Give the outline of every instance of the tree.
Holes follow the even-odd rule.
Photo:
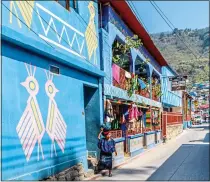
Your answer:
[[[130,53],[130,49],[135,48],[135,49],[139,49],[143,44],[140,39],[139,39],[137,35],[132,36],[134,37],[127,36],[126,39],[125,44],[122,43],[116,40],[113,45],[113,56],[112,58],[113,62],[117,64],[121,67],[127,66],[128,63],[129,65]]]
[[[203,48],[209,47],[210,45],[210,39],[209,35],[210,35],[209,31],[207,32],[205,32],[203,36],[203,42],[204,40],[203,44]]]
[[[162,40],[164,38],[165,34],[162,32],[160,35],[159,39]]]
[[[175,35],[178,33],[178,28],[176,28],[174,29],[172,34]]]

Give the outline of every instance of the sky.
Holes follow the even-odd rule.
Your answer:
[[[173,24],[176,28],[181,29],[189,28],[193,29],[200,28],[204,28],[209,26],[209,2],[207,1],[155,1],[155,2]],[[145,25],[147,30],[151,33],[156,33],[160,32],[171,31],[170,27],[168,26],[155,9],[150,2],[151,1],[129,1],[129,5],[131,3],[136,6],[134,7],[136,8],[132,7],[133,11],[138,11],[138,15]]]

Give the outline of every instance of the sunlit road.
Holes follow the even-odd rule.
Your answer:
[[[131,162],[125,165],[120,168],[113,171],[113,175],[111,178],[107,176],[98,178],[95,180],[209,180],[210,175],[209,168],[209,125],[204,124],[199,126],[195,126],[191,129],[186,130],[174,140],[170,140],[167,144],[157,146],[157,147],[147,152],[142,154],[137,158]]]

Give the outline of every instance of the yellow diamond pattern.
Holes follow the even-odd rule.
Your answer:
[[[34,6],[34,1],[15,1],[20,11],[22,16],[25,21],[25,22],[29,29],[31,27],[32,19],[33,8]]]
[[[88,53],[89,59],[90,60],[92,56],[94,51],[96,51],[96,49],[98,46],[96,30],[94,20],[95,14],[96,13],[92,11],[95,11],[93,4],[93,2],[91,1],[88,6],[90,11],[90,18],[89,23],[86,30],[85,35],[87,46]],[[95,57],[94,59],[96,59]]]

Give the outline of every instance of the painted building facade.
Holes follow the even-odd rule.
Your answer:
[[[115,40],[119,40],[125,43],[126,36],[133,36],[135,33],[131,31],[125,23],[119,16],[115,11],[113,7],[109,4],[104,4],[102,11],[100,34],[101,42],[101,64],[102,68],[106,74],[104,81],[104,95],[109,95],[115,97],[120,97],[127,100],[133,101],[137,101],[140,103],[144,102],[145,104],[157,107],[161,107],[161,100],[155,101],[149,95],[148,98],[135,94],[130,98],[126,94],[123,89],[119,89],[115,86],[113,84],[112,61],[112,56],[113,58],[112,51],[113,45]],[[148,57],[150,58],[150,62],[146,63],[146,67],[149,81],[151,80],[153,72],[154,73],[161,78],[161,66],[143,45],[139,50],[131,49],[131,59],[130,67],[128,72],[135,73],[135,66],[137,61],[145,62]]]
[[[111,123],[118,122],[117,126],[111,126],[111,129],[117,142],[123,142],[125,155],[134,156],[143,151],[145,147],[148,148],[154,146],[157,141],[159,141],[160,132],[161,132],[160,122],[154,123],[154,118],[160,121],[162,105],[161,98],[154,94],[153,89],[153,82],[154,78],[161,85],[162,66],[166,66],[168,65],[154,44],[144,28],[143,28],[126,1],[104,1],[100,1],[99,19],[101,50],[101,68],[106,74],[103,81],[104,85],[103,94],[105,112],[104,119],[104,124],[110,125],[107,119],[107,112],[106,114],[107,106],[111,103],[113,107],[113,111],[117,113],[116,119]],[[130,51],[129,65],[125,68],[120,66],[113,62],[113,50],[116,42],[123,44],[126,44],[126,38],[134,36],[134,34],[138,36],[144,44],[138,49],[131,48]],[[126,80],[129,80],[134,75],[138,75],[139,82],[144,82],[145,86],[145,89],[140,89],[130,96],[128,94],[126,87]],[[137,104],[138,110],[143,113],[141,119],[132,123],[129,119],[124,119],[128,121],[122,121],[130,107],[132,107]],[[116,66],[118,71],[119,77],[118,82],[115,74],[115,70]],[[153,112],[158,113],[158,116],[153,117]],[[143,65],[143,70],[142,72],[139,67]],[[116,160],[123,161],[119,156]],[[140,75],[143,71],[144,75]]]
[[[169,77],[177,76],[177,75],[170,67],[166,66],[162,67],[162,93],[163,93],[162,97],[161,101],[162,99],[163,108],[170,110],[171,108],[171,112],[182,112],[182,91],[172,91],[171,86],[171,81],[169,81]]]
[[[90,1],[56,1],[2,1],[2,117],[2,180],[38,180],[57,173],[77,163],[82,162],[87,171],[87,150],[96,150],[97,136],[102,118],[102,85],[101,78],[105,75],[100,69],[100,64],[98,30],[98,12],[97,3]]]

